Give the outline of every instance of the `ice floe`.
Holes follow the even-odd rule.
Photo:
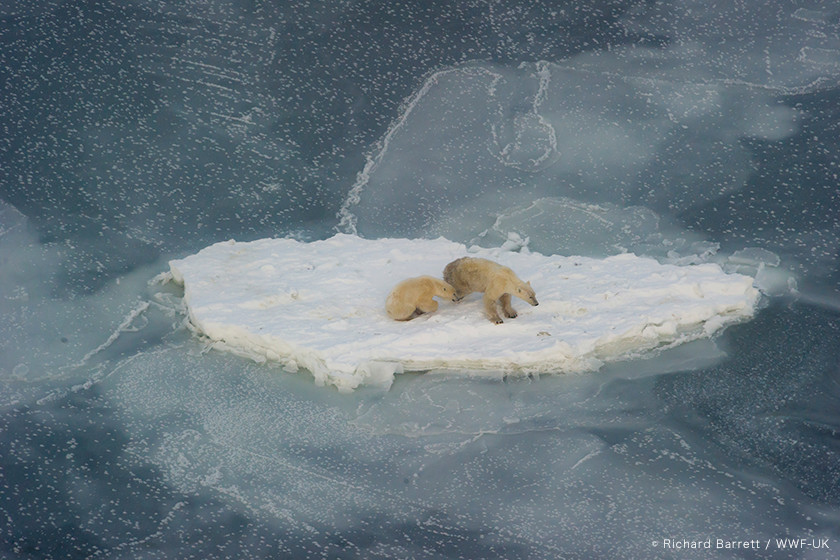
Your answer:
[[[329,239],[307,243],[291,239],[264,239],[248,242],[227,241],[212,245],[191,256],[169,262],[173,279],[184,286],[184,299],[192,327],[219,348],[257,359],[278,362],[289,370],[308,369],[319,384],[330,384],[347,391],[364,384],[389,386],[396,372],[437,370],[531,374],[595,371],[605,362],[629,358],[653,350],[712,335],[727,325],[753,316],[760,294],[749,275],[727,274],[716,264],[676,266],[626,253],[601,259],[570,256],[546,256],[539,253],[470,247],[444,239],[367,239],[341,233]],[[441,276],[445,264],[467,254],[489,258],[510,267],[534,287],[541,304],[535,308],[513,298],[519,316],[496,326],[483,315],[481,294],[472,294],[459,303],[441,302],[438,311],[403,323],[388,318],[383,304],[390,290],[399,280],[418,275]]]

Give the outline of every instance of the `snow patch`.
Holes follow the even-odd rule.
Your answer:
[[[760,295],[749,275],[727,274],[716,264],[676,266],[626,253],[602,259],[510,252],[466,246],[444,239],[366,239],[340,233],[329,239],[308,243],[287,239],[264,239],[246,243],[220,242],[184,259],[169,262],[173,279],[184,286],[184,299],[192,326],[216,347],[256,359],[279,362],[292,372],[302,368],[312,372],[317,383],[351,391],[361,385],[390,386],[394,374],[406,371],[447,370],[494,373],[529,374],[596,371],[603,363],[712,335],[729,324],[752,317]],[[441,302],[438,311],[407,322],[392,321],[385,312],[384,301],[395,284],[406,278],[425,274],[441,276],[446,263],[469,253],[501,262],[534,286],[541,305],[534,307],[514,298],[519,317],[496,326],[484,316],[480,294],[472,294],[459,303]]]

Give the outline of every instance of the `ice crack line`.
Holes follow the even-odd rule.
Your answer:
[[[360,496],[371,495],[378,496],[380,501],[389,500],[395,504],[402,504],[419,512],[434,512],[437,508],[435,504],[422,499],[405,497],[401,492],[385,490],[364,482],[360,484],[348,481],[314,467],[309,468],[297,465],[281,457],[255,451],[246,447],[230,443],[219,441],[213,438],[212,444],[221,449],[227,449],[234,450],[257,459],[281,465],[286,468],[311,476],[333,485],[356,493]],[[446,513],[449,518],[463,525],[470,525],[476,521],[469,516],[455,511]],[[511,539],[521,538],[514,530],[499,528],[499,537]],[[559,553],[559,547],[546,543],[539,543],[539,546]],[[247,503],[242,504],[256,512],[263,511],[258,507],[254,507]],[[536,544],[526,540],[518,542],[523,542],[529,546]],[[484,434],[478,434],[474,440]],[[439,524],[442,530],[447,528]]]
[[[175,504],[159,523],[156,531],[141,538],[135,539],[117,544],[112,550],[99,549],[92,553],[90,557],[98,557],[110,552],[126,550],[136,552],[137,548],[162,537],[163,537],[180,511],[189,504],[184,501],[180,501]]]
[[[477,67],[460,67],[437,71],[427,78],[420,90],[408,99],[400,112],[400,116],[392,123],[385,135],[375,146],[374,150],[366,156],[366,163],[363,169],[358,173],[355,181],[337,215],[340,221],[336,228],[339,232],[357,235],[357,218],[350,209],[360,203],[362,191],[369,183],[373,172],[377,169],[388,151],[392,139],[403,127],[419,103],[438,82],[443,77],[451,74],[462,73],[469,76],[488,76],[493,79],[487,90],[492,93],[501,76],[485,68]]]
[[[129,331],[129,328],[135,319],[148,309],[150,302],[144,301],[132,309],[116,329],[103,344],[92,350],[85,355],[80,362],[70,367],[77,368],[85,365],[90,358],[102,351],[106,349],[118,339],[121,333]]]
[[[554,126],[541,114],[541,107],[547,98],[552,77],[550,63],[542,61],[535,64],[535,75],[538,79],[538,88],[531,101],[530,110],[525,114],[514,117],[511,123],[513,139],[507,143],[502,136],[507,120],[502,102],[498,102],[497,114],[499,121],[491,123],[490,129],[493,142],[486,148],[502,165],[524,171],[535,172],[551,165],[558,157],[557,135]],[[529,133],[537,132],[541,138],[539,143],[542,153],[533,157],[517,153],[526,143],[535,141],[524,138]],[[524,62],[519,69],[526,68]]]

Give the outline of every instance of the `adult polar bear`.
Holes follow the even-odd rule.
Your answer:
[[[473,292],[484,292],[483,298],[485,311],[489,320],[497,324],[504,323],[499,313],[499,306],[506,318],[517,318],[517,313],[511,305],[511,295],[515,295],[533,306],[539,305],[530,282],[524,282],[509,268],[487,259],[470,257],[462,257],[448,264],[444,270],[444,280],[455,288],[456,296],[458,300]]]

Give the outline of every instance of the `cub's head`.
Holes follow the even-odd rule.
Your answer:
[[[444,281],[438,281],[438,296],[449,300],[454,302],[458,300],[456,295],[456,291],[454,287],[448,283]]]
[[[527,302],[533,306],[537,306],[538,302],[536,298],[534,290],[531,286],[530,281],[525,283],[521,283],[516,289],[515,295],[521,299]]]

